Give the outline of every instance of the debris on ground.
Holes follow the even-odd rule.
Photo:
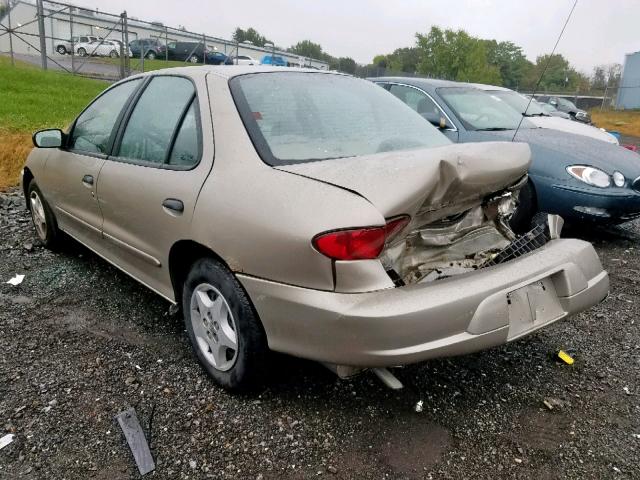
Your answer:
[[[563,350],[559,350],[557,354],[557,357],[564,362],[569,365],[573,365],[574,363],[574,359],[567,353]]]
[[[130,448],[139,471],[140,475],[144,475],[155,469],[155,463],[153,459],[145,436],[134,409],[131,408],[118,414],[116,418],[124,434]]]
[[[7,434],[0,438],[0,450],[12,443],[14,438],[14,434]]]
[[[419,400],[416,404],[415,407],[415,412],[417,413],[421,413],[423,410],[423,400]]]
[[[21,274],[16,274],[16,275],[6,282],[6,283],[11,285],[16,286],[22,283],[25,277],[25,275]]]

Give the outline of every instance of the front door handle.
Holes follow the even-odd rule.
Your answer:
[[[90,188],[93,186],[94,182],[94,177],[91,175],[86,174],[88,175],[84,175],[82,179],[82,183],[87,187]]]
[[[182,214],[184,210],[184,205],[182,201],[177,199],[169,198],[164,200],[162,204],[163,208],[170,211],[169,213]]]

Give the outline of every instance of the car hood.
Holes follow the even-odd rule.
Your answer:
[[[575,134],[582,135],[617,145],[619,144],[618,140],[612,135],[596,127],[578,122],[557,117],[548,116],[550,117],[528,117],[527,119],[535,125],[541,128],[552,129]]]
[[[526,142],[531,147],[532,157],[531,173],[543,175],[549,177],[555,172],[558,176],[567,166],[579,164],[593,166],[611,174],[615,171],[619,171],[629,179],[634,179],[640,176],[640,159],[637,154],[619,146],[597,140],[589,137],[551,129],[541,128],[534,129],[521,129],[515,138],[515,142]],[[514,135],[513,129],[505,131],[469,131],[459,137],[461,142],[492,142],[497,140],[510,141]]]
[[[524,143],[492,142],[488,143],[457,144],[434,148],[380,153],[371,155],[301,163],[276,167],[281,170],[311,178],[355,192],[368,200],[387,218],[399,214],[415,215],[419,211],[423,218],[437,219],[468,208],[489,194],[510,187],[525,175],[530,164],[530,148]]]

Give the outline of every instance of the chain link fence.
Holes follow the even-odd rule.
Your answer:
[[[260,47],[247,43],[239,43],[200,33],[187,31],[184,27],[177,28],[128,16],[126,12],[115,14],[94,10],[52,0],[0,0],[0,53],[8,55],[13,63],[18,60],[40,65],[44,69],[55,69],[74,74],[111,80],[117,80],[138,72],[184,64],[210,64],[251,62],[257,64],[266,56],[281,57],[287,65],[329,69],[326,62],[280,51],[273,45]]]

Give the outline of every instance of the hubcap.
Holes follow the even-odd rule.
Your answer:
[[[226,371],[232,368],[237,358],[238,348],[237,331],[233,315],[226,300],[216,288],[209,284],[199,284],[193,293],[190,304],[190,318],[197,346],[204,357],[213,367],[220,371]]]
[[[35,228],[38,235],[41,240],[46,241],[47,231],[46,218],[43,205],[41,200],[37,192],[33,191],[30,196],[30,200],[32,217]]]

